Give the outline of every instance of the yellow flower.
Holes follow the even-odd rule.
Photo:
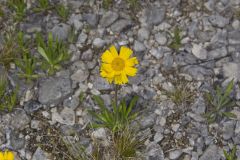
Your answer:
[[[14,160],[14,156],[13,152],[9,151],[4,151],[6,152],[0,152],[0,160]]]
[[[133,51],[130,49],[124,46],[123,45],[120,49],[120,53],[119,55],[115,47],[115,46],[112,45],[109,49],[110,50],[106,50],[101,57],[102,61],[102,64],[100,70],[100,75],[104,78],[110,83],[114,82],[114,83],[119,85],[123,84],[128,83],[128,77],[126,76],[135,76],[137,72],[137,70],[134,66],[139,63],[136,57],[129,57],[132,55]]]

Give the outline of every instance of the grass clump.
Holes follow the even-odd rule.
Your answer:
[[[66,21],[69,15],[69,11],[68,7],[62,4],[58,4],[56,7],[56,11],[59,16],[65,21]]]
[[[37,51],[38,49],[39,54],[43,57],[45,61],[42,63],[42,67],[45,69],[47,69],[48,74],[53,74],[55,71],[60,69],[61,67],[61,63],[70,58],[68,53],[67,46],[61,41],[56,38],[57,39],[54,39],[52,33],[49,33],[48,36],[47,42],[45,43],[43,38],[42,35],[38,34],[37,35],[36,39],[38,46]]]
[[[14,60],[19,56],[20,51],[21,53],[24,48],[25,48],[25,44],[23,42],[21,38],[22,34],[21,32],[17,33],[15,31],[12,30],[8,31],[4,34],[3,45],[1,49],[0,47],[0,64],[1,64],[6,67],[4,68],[8,68],[10,67],[10,63],[15,61]]]
[[[211,108],[205,115],[204,113],[204,117],[206,117],[208,122],[211,123],[212,123],[224,116],[230,118],[235,118],[236,116],[236,115],[226,110],[229,109],[236,103],[230,98],[230,95],[233,89],[234,84],[233,80],[231,81],[230,81],[226,88],[227,89],[221,89],[220,85],[219,87],[218,85],[212,94],[207,92],[205,95],[206,98]]]
[[[25,1],[23,0],[8,0],[7,3],[10,8],[11,9],[15,12],[14,15],[15,13],[14,17],[16,21],[22,21],[23,19],[26,15],[27,5]]]
[[[17,93],[18,89],[17,88],[14,90],[10,92],[8,92],[8,83],[6,74],[2,74],[4,75],[0,75],[0,111],[7,111],[11,112],[13,109],[13,108],[17,103]]]
[[[35,75],[36,63],[36,58],[32,57],[30,53],[28,52],[24,52],[22,57],[21,59],[17,59],[15,62],[17,66],[21,69],[21,73],[17,74],[21,77],[24,78],[26,78],[27,82],[31,82],[30,81],[39,77],[36,73]]]
[[[32,9],[36,12],[44,12],[52,8],[50,5],[49,0],[38,0],[38,4],[36,8]]]
[[[144,142],[145,139],[138,136],[136,132],[132,129],[128,128],[130,127],[126,127],[120,132],[116,132],[118,133],[114,134],[112,139],[113,139],[114,152],[116,156],[119,159],[124,159],[137,157],[136,152],[137,154],[137,150],[143,146]]]
[[[137,101],[138,97],[136,96],[133,97],[128,106],[127,105],[125,100],[123,99],[117,107],[116,104],[113,103],[113,109],[112,111],[108,109],[105,105],[103,100],[98,96],[94,96],[94,99],[100,108],[100,113],[98,113],[98,114],[92,111],[88,111],[94,116],[92,117],[96,118],[99,123],[94,123],[93,126],[94,128],[98,128],[102,127],[107,128],[113,132],[116,132],[123,129],[124,127],[136,118],[138,114],[136,113],[132,113],[132,109],[135,105]]]
[[[223,150],[224,155],[226,159],[227,160],[237,160],[237,158],[236,154],[237,148],[235,144],[233,148],[231,148],[233,149],[228,152],[225,150]]]
[[[179,51],[179,47],[180,48],[182,44],[181,42],[182,38],[181,35],[181,31],[177,26],[174,30],[173,34],[174,35],[170,34],[172,38],[172,42],[170,43],[169,47],[177,51]]]
[[[169,91],[164,91],[164,94],[173,102],[177,105],[177,106],[190,104],[194,99],[194,93],[191,88],[188,82],[183,80],[179,80],[181,81],[175,81],[173,82],[174,88],[173,90]]]

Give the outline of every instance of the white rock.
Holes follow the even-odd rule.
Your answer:
[[[52,121],[54,122],[58,122],[62,124],[70,125],[74,125],[75,123],[75,113],[73,109],[67,107],[63,107],[65,108],[59,113],[55,110],[51,110],[53,111],[52,116]]]
[[[207,59],[207,53],[206,49],[203,48],[202,45],[197,44],[193,44],[192,52],[197,58],[202,59]]]
[[[223,65],[223,70],[224,76],[229,78],[231,79],[240,80],[240,64],[232,62],[230,62]]]
[[[167,43],[167,38],[164,34],[160,33],[156,33],[158,34],[155,34],[155,40],[159,43],[157,44],[164,45]]]
[[[169,157],[171,160],[175,160],[179,158],[182,154],[183,152],[180,150],[175,150],[170,152],[169,153]]]
[[[105,129],[103,128],[98,128],[98,129],[92,132],[92,137],[96,139],[105,140],[107,139],[107,134]]]
[[[103,47],[106,43],[106,41],[101,39],[102,38],[95,38],[93,42],[93,46],[97,48],[99,48]]]

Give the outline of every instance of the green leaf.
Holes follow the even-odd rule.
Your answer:
[[[38,52],[45,58],[46,62],[47,60],[50,64],[51,62],[48,56],[42,47],[38,46]]]
[[[234,113],[228,112],[223,112],[223,115],[229,118],[237,118],[237,117]]]
[[[138,96],[134,96],[131,101],[128,107],[126,115],[129,115],[132,110],[132,109],[135,105],[138,99]]]

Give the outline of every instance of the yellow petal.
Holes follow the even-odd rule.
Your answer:
[[[106,78],[109,83],[112,83],[113,82],[113,78]]]
[[[128,83],[128,79],[125,73],[122,73],[121,75],[122,83],[124,84]]]
[[[112,54],[112,55],[114,58],[118,56],[118,53],[116,48],[113,44],[109,49]]]
[[[0,160],[4,160],[4,156],[3,152],[0,152]]]
[[[114,72],[107,72],[103,70],[101,70],[100,75],[104,78],[113,78],[114,76]]]
[[[111,63],[114,57],[113,57],[111,52],[108,50],[107,50],[102,54],[101,59],[102,57],[102,62],[107,63]]]
[[[120,57],[124,59],[125,60],[126,60],[130,57],[133,52],[131,49],[124,46],[122,46],[120,50]]]
[[[134,58],[131,58],[127,60],[126,61],[126,66],[131,67],[139,63],[138,62],[138,61],[136,57],[132,57]]]
[[[9,151],[6,151],[4,155],[4,158],[7,160],[14,160],[14,156],[13,152]]]
[[[123,84],[122,83],[121,75],[118,75],[114,77],[114,83],[119,85]]]
[[[101,65],[101,70],[103,70],[107,72],[113,72],[111,65],[112,64],[108,64],[104,63]]]
[[[137,69],[132,67],[126,67],[125,69],[125,73],[130,76],[135,76],[137,72]]]

